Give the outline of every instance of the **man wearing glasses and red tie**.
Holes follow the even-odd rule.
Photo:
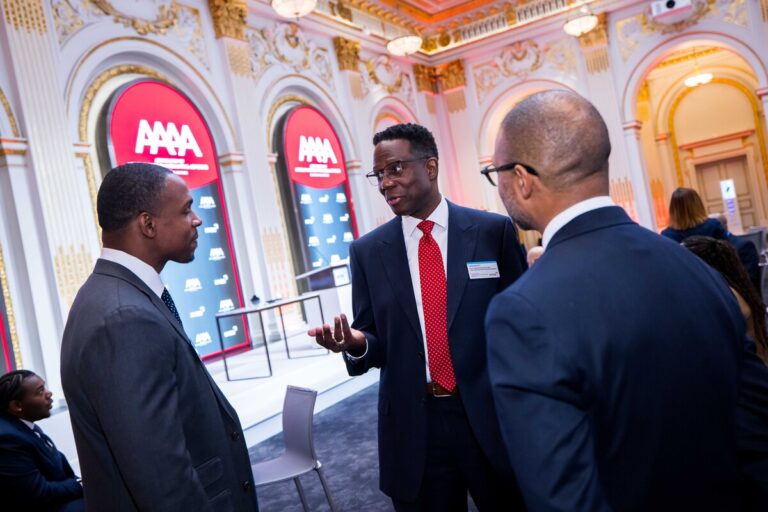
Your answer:
[[[438,186],[438,152],[433,136],[425,127],[402,123],[374,135],[374,170],[366,176],[376,185],[396,217],[353,243],[350,248],[354,321],[350,327],[344,313],[334,318],[334,328],[327,324],[309,331],[324,348],[343,353],[350,375],[359,375],[374,367],[381,368],[379,399],[379,449],[381,490],[392,498],[396,511],[467,511],[467,491],[480,511],[523,510],[516,484],[505,457],[487,375],[483,321],[490,299],[520,276],[526,267],[513,223],[507,217],[454,205],[441,196]]]

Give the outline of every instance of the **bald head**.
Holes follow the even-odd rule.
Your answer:
[[[559,90],[536,93],[521,101],[507,114],[502,123],[499,141],[504,143],[505,150],[515,161],[527,164],[539,172],[543,184],[551,190],[560,191],[570,188],[585,179],[603,173],[607,184],[608,159],[611,149],[608,130],[599,112],[589,101],[574,93]]]

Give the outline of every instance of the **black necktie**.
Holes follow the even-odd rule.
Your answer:
[[[39,426],[35,425],[34,424],[33,429],[35,433],[44,443],[49,449],[53,449],[54,445],[52,441],[47,435],[43,433],[42,428],[41,430]]]
[[[180,325],[183,325],[180,316],[173,300],[169,292],[166,287],[161,295],[161,299],[171,312],[178,321]]]

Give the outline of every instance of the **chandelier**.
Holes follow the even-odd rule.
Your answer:
[[[413,34],[406,34],[394,38],[388,41],[386,45],[387,51],[392,54],[398,56],[406,56],[417,52],[421,48],[423,41],[419,35]]]
[[[278,15],[285,18],[298,18],[306,15],[312,12],[316,5],[317,0],[271,0],[271,6]]]
[[[563,29],[568,35],[575,37],[579,37],[593,30],[598,25],[598,17],[585,5],[583,5],[574,16],[570,17],[564,24]]]
[[[693,74],[684,80],[685,86],[691,88],[706,84],[710,82],[713,78],[713,74],[708,72],[701,72],[698,65],[697,58],[696,50],[695,47],[693,51],[694,63],[694,67]]]

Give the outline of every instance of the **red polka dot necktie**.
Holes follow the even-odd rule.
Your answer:
[[[447,328],[447,282],[440,247],[431,235],[435,223],[427,220],[420,222],[417,227],[424,233],[419,242],[418,258],[422,300],[430,374],[433,381],[450,391],[454,389],[456,385],[455,377],[450,355]]]

